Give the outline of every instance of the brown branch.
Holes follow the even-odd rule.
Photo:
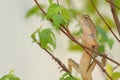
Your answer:
[[[41,48],[48,53],[48,56],[49,54],[52,58],[53,59],[55,60],[62,69],[61,71],[63,71],[67,72],[70,76],[74,78],[70,73],[68,69],[66,67],[58,58],[53,55],[51,55],[53,54],[46,49],[47,48]],[[40,46],[38,47],[41,47],[41,45],[36,39],[36,43]]]
[[[120,44],[120,40],[113,31],[109,25],[102,16],[96,7],[93,1],[94,0],[91,0],[91,3],[98,14],[103,21],[107,26],[108,28],[116,39]]]
[[[37,0],[34,0],[34,1],[37,5],[40,10],[41,10],[44,15],[46,15],[46,13],[39,4]]]
[[[119,35],[120,37],[120,25],[118,17],[116,12],[115,7],[113,4],[114,4],[113,0],[109,0],[110,4],[111,11],[116,25]]]
[[[97,64],[102,70],[110,79],[110,80],[114,80],[112,78],[103,67],[99,62],[99,61],[96,60],[95,57],[94,57],[88,52],[84,49],[89,56],[93,59],[93,62],[94,60]]]
[[[111,2],[108,0],[106,0],[107,2],[115,6],[116,8],[120,9],[120,7],[119,7],[115,4]]]
[[[57,0],[57,4],[59,5],[59,0]]]
[[[107,73],[106,70],[102,67],[102,65],[99,63],[100,62],[95,59],[95,57],[93,57],[88,51],[86,51],[86,48],[89,49],[81,44],[71,34],[66,28],[64,28],[66,30],[66,32],[63,29],[60,29],[63,33],[65,33],[72,41],[78,44],[83,48],[88,55],[91,56],[91,57],[97,64],[102,70],[110,78],[110,80],[113,80],[110,75]],[[93,50],[90,50],[90,51],[93,51]],[[66,33],[66,32],[68,32]],[[67,34],[67,33],[69,33]],[[69,35],[68,34],[69,34]]]
[[[89,48],[83,45],[76,40],[69,31],[65,28],[63,28],[67,31],[64,31],[64,30],[60,28],[61,31],[74,42],[80,46],[85,50],[86,49],[93,52],[102,57],[107,59],[112,62],[120,66],[120,63],[119,63],[116,61],[108,57],[103,55],[100,53]],[[69,34],[69,35],[68,36],[68,34]]]

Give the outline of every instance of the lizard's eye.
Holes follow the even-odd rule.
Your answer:
[[[99,47],[95,45],[92,45],[92,49],[98,49]]]
[[[97,47],[94,45],[92,45],[92,49],[95,49]]]
[[[83,16],[86,18],[89,18],[89,16],[87,15]]]

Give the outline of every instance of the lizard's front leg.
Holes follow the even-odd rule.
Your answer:
[[[78,63],[77,63],[73,60],[70,58],[68,60],[68,69],[71,74],[72,70],[72,66],[76,71],[79,71],[79,67]]]

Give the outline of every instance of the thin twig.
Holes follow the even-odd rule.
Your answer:
[[[57,4],[59,5],[59,0],[57,0]]]
[[[119,67],[118,65],[114,67],[113,66],[113,71]]]
[[[118,17],[116,12],[115,7],[113,4],[114,4],[113,1],[114,0],[109,0],[110,4],[111,11],[116,25],[119,35],[120,37],[120,25]]]
[[[120,9],[120,6],[119,8],[116,4],[112,3],[108,0],[106,0],[107,2],[113,5],[117,8]]]
[[[63,71],[67,72],[70,76],[74,78],[70,73],[68,69],[66,67],[58,58],[53,55],[51,55],[53,54],[46,49],[44,48],[41,49],[45,49],[43,50],[46,51],[52,58],[53,59],[55,60],[62,69],[62,71]],[[36,43],[41,47],[41,45],[36,39]]]
[[[37,0],[34,0],[37,5],[44,15],[46,15],[46,13],[39,4]]]
[[[91,3],[98,14],[103,21],[107,26],[108,28],[116,39],[120,44],[120,40],[115,34],[109,25],[101,15],[99,11],[97,9],[93,1],[94,0],[91,0]]]

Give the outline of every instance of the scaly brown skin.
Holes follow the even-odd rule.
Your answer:
[[[81,41],[82,39],[82,44],[91,49],[98,51],[98,48],[99,46],[96,40],[96,28],[94,24],[88,15],[85,15],[81,14],[77,16],[77,19],[81,27],[83,32],[82,36],[80,36]],[[73,60],[72,59],[68,59],[68,69],[71,73],[72,71],[72,67],[78,72],[79,72],[82,77],[83,80],[92,80],[92,78],[91,74],[95,67],[96,63],[95,61],[90,61],[93,59],[84,51],[81,57],[80,63],[78,64]],[[94,53],[88,50],[85,50],[88,52],[94,56]]]

